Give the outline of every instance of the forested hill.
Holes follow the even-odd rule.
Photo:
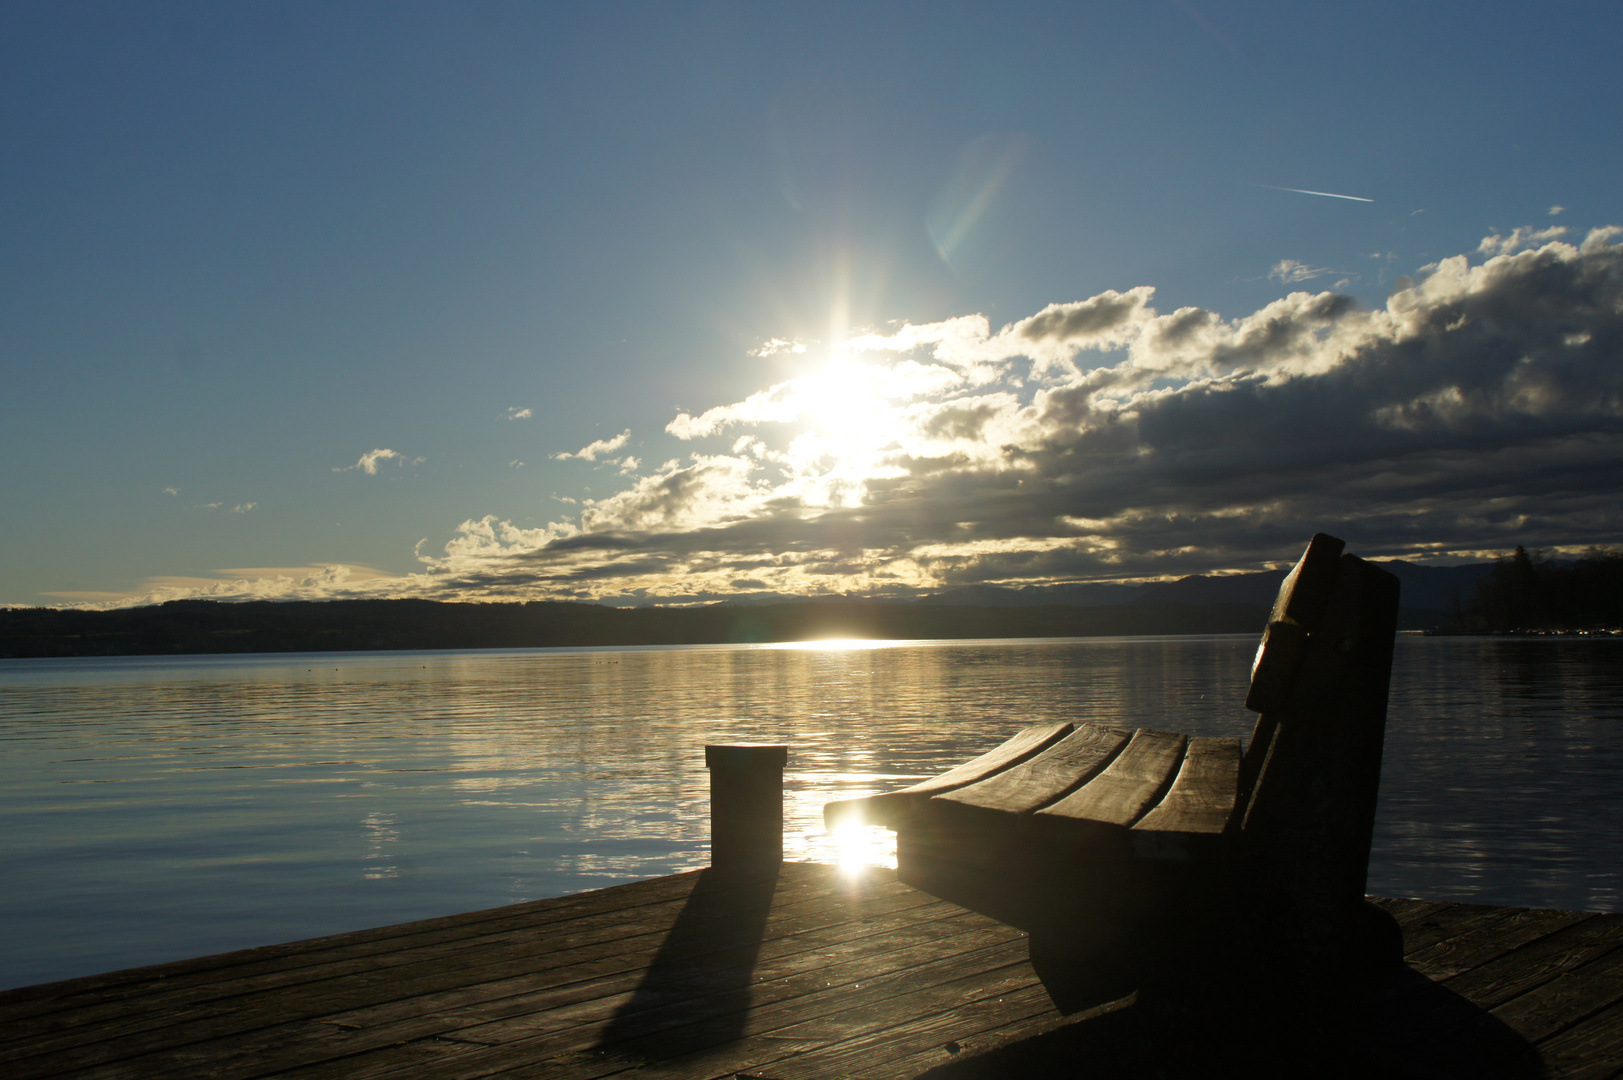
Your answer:
[[[1576,560],[1556,560],[1546,553],[1518,546],[1512,554],[1496,561],[1469,598],[1457,610],[1454,622],[1458,630],[1495,631],[1606,628],[1623,628],[1623,552],[1598,549]]]
[[[194,600],[106,611],[23,608],[0,609],[0,657],[648,645],[783,642],[835,637],[931,639],[1261,632],[1283,570],[1140,585],[1062,586],[1016,590],[978,586],[908,601],[846,599],[724,603],[701,607],[621,608],[565,602],[469,603],[404,600],[270,601],[235,603]],[[1521,549],[1493,563],[1441,568],[1394,562],[1380,564],[1400,577],[1403,589],[1399,628],[1503,629],[1623,625],[1623,553],[1601,551],[1563,563]]]
[[[0,657],[496,648],[781,642],[836,637],[903,639],[1035,637],[1237,632],[1261,633],[1268,609],[1256,604],[1139,604],[1086,607],[1059,605],[1008,608],[852,600],[806,601],[751,605],[722,604],[688,608],[616,608],[580,603],[454,603],[404,599],[227,603],[203,600],[176,601],[156,606],[100,611],[17,608],[0,610]]]

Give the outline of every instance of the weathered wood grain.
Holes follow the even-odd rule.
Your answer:
[[[243,978],[265,974],[294,972],[347,958],[387,955],[414,945],[464,940],[522,926],[538,927],[598,915],[624,920],[639,907],[682,901],[699,873],[695,871],[577,894],[329,936],[123,970],[59,982],[0,991],[0,1039],[4,1039],[18,1020],[78,1008],[82,1002],[101,1006],[124,997],[145,997],[158,988],[173,992],[186,987],[213,985],[224,977]]]
[[[1540,1062],[1545,1056],[1544,1045],[1623,1000],[1623,953],[1613,952],[1564,974],[1487,1012],[1473,1014],[1454,1026],[1430,1031],[1406,1049],[1406,1059],[1436,1071],[1451,1070],[1454,1074],[1475,1076]],[[1508,1028],[1524,1043],[1506,1061],[1504,1039],[1494,1037]],[[1584,1045],[1593,1050],[1595,1031],[1585,1032]],[[1623,1061],[1613,1060],[1612,1068],[1623,1067]]]
[[[219,1060],[274,1062],[281,1068],[314,1063],[335,1052],[353,1053],[410,1039],[438,1038],[487,1043],[502,1024],[517,1019],[525,1031],[563,1029],[600,1019],[604,1001],[630,1001],[653,958],[645,955],[551,971],[555,982],[520,976],[439,990],[345,1010],[343,1001],[282,1003],[291,1016],[296,1009],[321,1008],[321,1015],[276,1023],[274,1013],[261,1014],[260,1025],[237,1031],[205,1030],[166,1033],[161,1041],[171,1049],[170,1060],[192,1067]],[[865,971],[877,963],[898,964],[917,951],[938,952],[946,942],[967,949],[990,937],[1006,941],[1009,932],[946,920],[910,923],[905,917],[872,923],[848,922],[841,929],[854,940],[841,942],[836,935],[801,935],[763,947],[754,968],[757,978],[787,981],[799,970],[833,970],[854,954]],[[738,951],[719,950],[694,959],[695,974],[687,980],[669,980],[663,992],[695,996],[715,989],[713,971],[739,963]],[[127,1042],[113,1049],[115,1061],[149,1048]],[[865,938],[882,933],[885,945],[876,947]],[[186,1036],[212,1036],[178,1047]],[[850,931],[872,930],[859,938]],[[498,973],[479,971],[478,978]]]
[[[1564,928],[1447,980],[1448,988],[1480,1008],[1491,1009],[1623,945],[1623,915],[1600,915]]]
[[[1031,758],[985,779],[957,790],[937,795],[931,801],[931,808],[946,813],[970,811],[1003,815],[1018,815],[1032,812],[1053,802],[1091,780],[1111,763],[1130,742],[1132,731],[1083,723],[1063,739]]]
[[[827,803],[824,808],[825,825],[831,829],[848,822],[890,825],[929,797],[977,782],[1028,759],[1069,734],[1074,726],[1068,723],[1052,723],[1027,727],[988,752],[947,772],[904,789],[863,798]]]
[[[1175,776],[1182,759],[1187,737],[1182,733],[1141,729],[1134,733],[1128,745],[1089,783],[1069,796],[1037,812],[1040,817],[1057,820],[1096,823],[1126,828],[1138,820],[1160,797]]]
[[[1493,1009],[1492,1014],[1533,1042],[1544,1040],[1573,1025],[1574,1018],[1597,1012],[1623,1001],[1623,949],[1614,951],[1562,974],[1548,982]]]
[[[1036,982],[1015,951],[1007,947],[938,958],[935,962],[895,972],[875,973],[856,982],[836,982],[817,993],[751,1007],[740,1039],[756,1038],[768,1060],[780,1056],[776,1048],[785,1039],[800,1048],[830,1044],[883,1026],[888,1016],[905,1014],[931,1000],[956,1000],[966,994],[995,995],[1015,986],[1030,987]],[[690,1056],[709,1058],[731,1043],[718,1040],[702,1024],[686,1014],[682,1003],[667,1003],[642,1012],[610,1042],[601,1041],[605,1028],[586,1026],[563,1033],[530,1034],[521,1027],[509,1031],[509,1040],[478,1049],[439,1054],[437,1062],[414,1062],[405,1074],[428,1079],[485,1076],[520,1067],[542,1049],[587,1054],[600,1050],[635,1061],[671,1061]],[[559,1073],[560,1079],[579,1080],[595,1073],[591,1064]],[[346,1073],[364,1080],[395,1073]]]
[[[1289,691],[1305,653],[1307,636],[1316,629],[1323,611],[1335,589],[1338,562],[1345,546],[1343,541],[1325,534],[1315,534],[1303,555],[1288,574],[1282,583],[1253,663],[1251,682],[1245,706],[1249,711],[1267,713],[1286,707]]]
[[[1405,959],[1412,953],[1417,953],[1437,943],[1446,941],[1485,925],[1489,925],[1510,917],[1522,909],[1504,908],[1467,904],[1452,904],[1415,921],[1404,927]]]
[[[1236,738],[1195,737],[1190,739],[1183,761],[1170,789],[1156,806],[1132,827],[1135,832],[1152,832],[1215,835],[1225,830],[1234,811],[1241,754],[1240,740]]]
[[[1491,920],[1441,941],[1414,949],[1405,958],[1411,968],[1433,980],[1442,981],[1482,965],[1527,944],[1593,916],[1589,913],[1569,912],[1546,909],[1510,909],[1504,919]]]
[[[475,984],[485,997],[503,988],[503,980],[547,981],[552,999],[564,998],[566,1004],[592,1000],[633,986],[679,913],[661,910],[657,922],[641,927],[642,950],[626,954],[623,939],[594,935],[584,944],[570,934],[550,939],[513,937],[497,952],[467,952],[451,958],[449,965],[443,957],[356,975],[316,987],[302,986],[271,995],[239,995],[224,1007],[178,1012],[167,1008],[156,1016],[132,1017],[95,1042],[83,1043],[77,1035],[41,1040],[40,1049],[53,1050],[67,1045],[57,1060],[81,1066],[135,1056],[156,1049],[238,1038],[240,1054],[260,1054],[283,1041],[289,1021],[327,1017],[336,1012],[409,1001],[415,1011],[444,991],[462,991]],[[782,906],[774,923],[778,936],[793,942],[809,930],[841,926],[884,930],[883,918],[892,911],[920,907],[921,894],[897,889],[867,898],[856,912],[832,895]],[[720,951],[726,941],[730,916],[738,914],[723,901],[708,922],[718,931],[711,935],[689,931],[690,952]],[[559,953],[577,956],[584,947],[593,957],[588,971],[577,965],[558,966]],[[595,984],[579,982],[605,970],[621,973],[622,988],[609,976]],[[959,910],[935,901],[929,906],[942,915]],[[907,924],[928,922],[910,913]],[[282,1030],[264,1036],[268,1025]]]
[[[1623,1005],[1613,1005],[1580,1021],[1569,1028],[1537,1045],[1538,1058],[1549,1080],[1602,1080],[1623,1074]],[[1505,1075],[1502,1069],[1486,1075],[1497,1077]]]
[[[599,966],[612,965],[617,970],[636,970],[658,946],[683,907],[683,901],[664,901],[653,905],[634,905],[619,911],[598,912],[562,923],[546,922],[533,928],[509,927],[504,934],[424,945],[414,937],[396,939],[413,945],[393,953],[336,961],[263,976],[229,979],[179,995],[169,992],[168,979],[156,979],[150,994],[161,995],[163,1010],[154,1013],[151,1000],[121,999],[98,1009],[80,1009],[66,1025],[60,1013],[36,1023],[29,1047],[34,1052],[71,1044],[88,1056],[90,1042],[104,1042],[129,1034],[148,1040],[180,1037],[159,1030],[198,1023],[217,1033],[220,1023],[244,1023],[262,1012],[286,1017],[320,1009],[336,995],[355,1006],[365,1001],[362,989],[390,1001],[430,994],[449,977],[447,971],[477,971],[490,982],[516,974],[538,977],[554,967],[569,967],[584,952]],[[836,894],[837,883],[810,890],[790,880],[772,894],[777,925],[800,929],[797,921],[809,907],[816,919],[819,904]],[[869,915],[880,916],[893,905],[906,909],[929,900],[915,893],[900,892],[870,902]],[[823,911],[822,925],[850,921],[847,911]],[[731,915],[723,902],[711,918],[723,925]],[[15,1060],[16,1053],[9,1045],[0,1045],[0,1062]],[[96,1025],[96,1038],[91,1041],[77,1031],[88,1022]],[[715,895],[725,899],[729,887],[724,881]],[[690,892],[697,876],[686,881]]]
[[[1430,901],[1407,898],[1366,898],[1367,902],[1372,903],[1393,915],[1400,926],[1408,926],[1432,913],[1446,908],[1450,905],[1444,901]]]
[[[852,881],[827,867],[789,865],[765,885],[695,873],[572,898],[301,943],[251,951],[5,994],[23,1013],[6,1021],[0,1075],[98,1080],[177,1076],[239,1080],[276,1076],[313,1080],[462,1080],[543,1075],[556,1080],[705,1080],[744,1075],[800,1080],[844,1075],[895,1080],[965,1061],[1016,1039],[1062,1035],[1080,1021],[1060,1016],[1027,960],[1023,935],[984,917],[908,888],[883,871]],[[1410,965],[1347,998],[1347,1041],[1325,1050],[1326,1064],[1303,1060],[1303,1076],[1363,1060],[1379,1075],[1614,1076],[1623,1056],[1623,916],[1389,900],[1376,902],[1403,926]],[[1157,1037],[1135,1044],[1134,1055],[1158,1053]],[[1183,1035],[1173,1026],[1160,1049],[1172,1050]]]
[[[437,1036],[429,1047],[435,1060],[457,1058],[516,1043],[525,1058],[539,1038],[559,1052],[587,1052],[603,1040],[605,1008],[612,1005],[614,1016],[635,1016],[632,1022],[617,1026],[619,1050],[635,1050],[639,1060],[650,1057],[649,1040],[658,1040],[659,1048],[671,1054],[682,1043],[702,1047],[730,1040],[717,1033],[715,1020],[725,1018],[727,987],[714,979],[715,956],[694,964],[692,974],[665,982],[655,994],[640,993],[635,981],[615,980],[575,986],[567,998],[543,993],[508,999],[490,1007],[462,1011],[457,1024],[440,1023],[432,1033],[400,1019],[391,1024],[361,1027],[350,1040],[334,1037],[332,1046],[301,1047],[302,1055],[281,1049],[286,1037],[307,1038],[306,1032],[279,1030],[214,1048],[193,1058],[180,1054],[175,1059],[193,1067],[216,1053],[275,1064],[280,1071],[329,1059],[334,1049],[388,1051],[404,1040]],[[911,970],[941,956],[944,946],[974,957],[979,949],[1007,945],[1008,932],[973,926],[955,934],[945,927],[905,947],[885,950],[819,950],[820,955],[758,960],[748,998],[733,1002],[740,1034],[754,1024],[770,1022],[775,1013],[768,1005],[839,987],[859,987]],[[373,1074],[350,1060],[330,1075],[365,1077]],[[366,1022],[365,1015],[348,1014],[333,1019]],[[470,1066],[485,1059],[474,1055],[457,1067]],[[443,1022],[444,1006],[428,1015]],[[827,994],[829,1008],[839,997]],[[385,1056],[384,1071],[394,1067]]]

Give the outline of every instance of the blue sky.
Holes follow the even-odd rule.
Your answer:
[[[1339,532],[1361,554],[1456,559],[1526,544],[1577,548],[1623,541],[1622,272],[1623,82],[1617,5],[1374,4],[536,5],[493,3],[10,4],[0,9],[0,453],[5,457],[0,604],[125,603],[183,596],[414,596],[689,601],[751,592],[900,594],[978,582],[1012,585],[1253,569],[1292,557],[1315,528]]]

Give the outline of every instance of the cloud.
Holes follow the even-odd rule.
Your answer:
[[[506,413],[506,419],[510,421],[529,419],[533,417],[533,409],[526,407],[509,407]]]
[[[364,471],[368,475],[376,475],[380,464],[392,460],[404,460],[401,454],[391,449],[380,448],[363,453],[355,464],[347,467],[335,467],[333,471],[349,471],[358,469]],[[415,462],[421,462],[421,457]]]
[[[1484,238],[1479,245],[1478,252],[1485,255],[1505,255],[1560,239],[1570,231],[1565,226],[1552,226],[1542,229],[1533,229],[1529,227],[1519,227],[1513,230],[1509,236],[1501,236],[1496,233]]]
[[[164,603],[176,599],[212,599],[222,601],[383,598],[411,591],[411,582],[366,566],[329,564],[318,566],[222,569],[209,576],[171,576],[148,579],[138,589],[125,593],[49,593],[68,601],[70,607],[111,608]]]
[[[163,488],[164,493],[171,496],[178,496],[179,492],[178,488],[171,486]]]
[[[631,432],[629,428],[620,434],[609,439],[595,441],[575,453],[561,452],[551,455],[556,460],[579,459],[589,461],[596,461],[600,455],[607,455],[624,447],[629,440]]]
[[[1555,216],[1564,212],[1566,208],[1559,205],[1552,205],[1546,213],[1550,216]]]
[[[806,350],[806,346],[802,343],[789,341],[785,339],[773,338],[754,349],[748,350],[748,356],[765,357],[782,354],[803,354]]]
[[[237,514],[245,514],[256,509],[259,503],[251,501],[229,506],[223,501],[213,501],[205,503],[196,504],[196,508],[211,510],[225,510]]]
[[[1268,274],[1269,280],[1277,280],[1283,284],[1293,284],[1309,280],[1335,272],[1331,267],[1312,267],[1295,259],[1284,259],[1275,265]]]
[[[1293,292],[1238,318],[1194,306],[1161,312],[1148,285],[1056,305],[998,328],[976,314],[927,325],[900,325],[852,339],[826,371],[791,379],[670,422],[686,453],[624,480],[621,491],[564,505],[569,517],[532,528],[490,516],[468,520],[412,574],[333,589],[450,598],[702,599],[728,595],[743,580],[754,590],[803,595],[899,595],[963,583],[1033,584],[1252,569],[1292,560],[1315,529],[1342,535],[1359,554],[1386,557],[1506,550],[1512,546],[1618,544],[1623,527],[1623,228],[1596,229],[1579,241],[1528,227],[1422,269],[1375,309],[1333,292]],[[630,433],[571,454],[593,460],[622,446]]]

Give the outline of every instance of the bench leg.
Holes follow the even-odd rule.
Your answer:
[[[1403,961],[1403,938],[1401,926],[1389,912],[1365,901],[1360,904],[1353,922],[1354,945],[1350,951],[1352,968],[1372,973],[1400,965]]]
[[[1127,996],[1138,988],[1138,975],[1125,940],[1081,941],[1033,933],[1028,940],[1030,962],[1056,1007],[1063,1013],[1069,1015]]]

